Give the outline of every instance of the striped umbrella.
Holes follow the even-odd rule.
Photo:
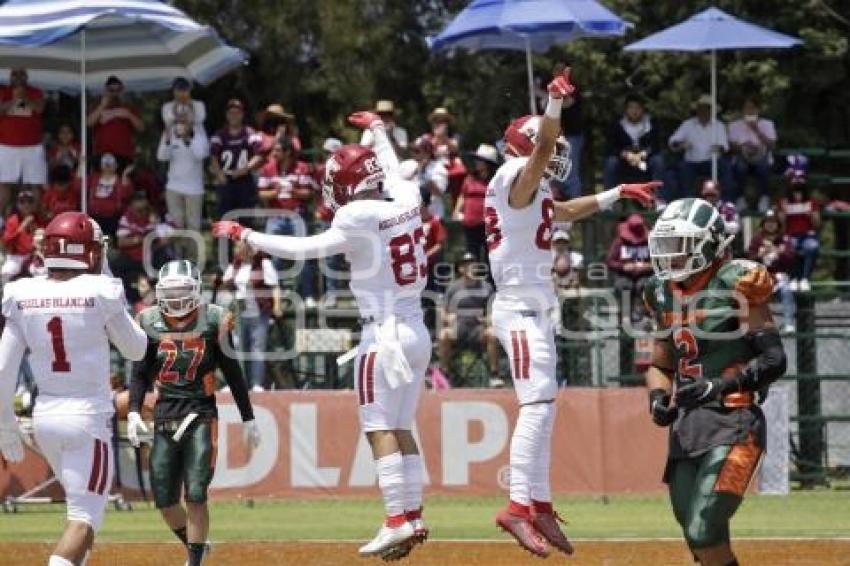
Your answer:
[[[10,68],[26,67],[31,84],[48,89],[70,92],[87,92],[87,84],[100,91],[109,75],[119,76],[127,89],[133,91],[167,90],[176,76],[184,76],[206,85],[244,63],[248,58],[243,51],[226,45],[213,29],[195,22],[181,11],[158,0],[10,0],[0,7],[0,77],[8,76]],[[83,157],[86,153],[85,96],[81,96]],[[83,191],[86,186],[84,173]]]

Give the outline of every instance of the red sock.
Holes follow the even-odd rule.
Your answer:
[[[420,519],[422,515],[422,507],[415,510],[406,511],[405,514],[406,519],[409,521]]]
[[[533,509],[536,513],[547,514],[553,514],[553,509],[551,502],[547,502],[532,500],[532,505]]]
[[[407,520],[407,519],[404,513],[402,513],[397,515],[387,516],[385,520],[385,525],[392,528],[397,528],[403,525]]]
[[[530,506],[521,504],[514,501],[510,500],[508,507],[508,512],[513,515],[524,517],[530,517]]]

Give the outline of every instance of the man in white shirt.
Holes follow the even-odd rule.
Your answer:
[[[695,115],[683,122],[669,140],[669,148],[676,152],[684,151],[684,157],[679,166],[679,181],[678,194],[673,194],[672,187],[668,187],[668,200],[697,195],[697,179],[711,177],[711,161],[713,152],[718,155],[718,175],[721,186],[730,191],[732,184],[730,168],[725,155],[729,148],[725,122],[711,117],[711,97],[703,93],[694,104]]]
[[[769,203],[768,195],[770,174],[773,161],[772,151],[776,144],[777,134],[773,121],[760,116],[760,105],[757,97],[749,96],[744,100],[741,110],[742,117],[729,124],[729,141],[734,155],[732,165],[736,183],[736,192],[732,194],[727,193],[725,200],[735,202],[736,198],[744,196],[747,176],[751,174],[755,177],[755,182],[759,198],[759,210],[766,210]]]

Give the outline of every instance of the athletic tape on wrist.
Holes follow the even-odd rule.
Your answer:
[[[547,106],[545,112],[545,116],[553,119],[560,120],[562,107],[563,103],[563,98],[552,98],[551,95],[548,99]]]
[[[619,187],[614,188],[595,195],[599,208],[602,210],[609,208],[620,199],[621,191]]]

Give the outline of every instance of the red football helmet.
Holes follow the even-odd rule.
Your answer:
[[[380,190],[386,177],[385,173],[374,151],[358,144],[343,145],[325,162],[325,177],[323,185],[323,194],[327,205],[334,211],[348,203],[356,194],[369,190],[376,189]]]
[[[530,156],[538,140],[542,117],[527,115],[512,121],[505,132],[504,137],[506,155],[517,157],[525,157]],[[556,180],[562,182],[568,177],[572,164],[570,157],[571,149],[569,144],[563,136],[559,136],[556,141],[555,149],[546,171],[547,176]]]
[[[44,265],[49,269],[63,269],[84,270],[94,273],[100,273],[102,265],[104,241],[102,232],[98,224],[86,214],[81,212],[65,212],[58,215],[50,222],[45,230],[44,241]]]

